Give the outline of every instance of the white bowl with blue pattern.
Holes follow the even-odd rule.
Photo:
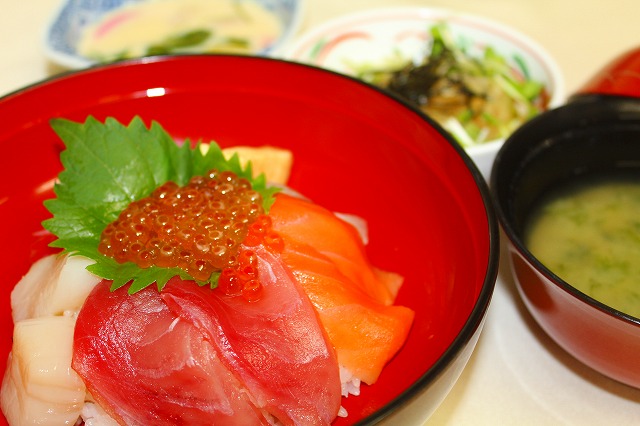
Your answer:
[[[57,64],[70,69],[84,68],[96,64],[95,60],[83,56],[78,53],[77,47],[84,29],[89,25],[99,20],[106,14],[122,6],[148,0],[65,0],[54,15],[45,33],[44,48],[46,57]],[[271,54],[289,41],[299,29],[302,19],[304,2],[300,0],[254,0],[276,15],[282,25],[283,30],[279,38],[266,48],[255,54],[267,56]]]

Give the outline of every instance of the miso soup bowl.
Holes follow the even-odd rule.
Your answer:
[[[546,192],[568,180],[580,179],[590,174],[626,168],[640,169],[640,99],[631,97],[592,95],[578,98],[566,105],[542,114],[514,132],[497,154],[490,181],[498,217],[506,236],[510,265],[519,292],[528,310],[544,331],[563,348],[580,361],[610,378],[640,389],[640,319],[624,313],[588,296],[564,281],[543,265],[528,249],[523,240],[524,230],[533,207]]]

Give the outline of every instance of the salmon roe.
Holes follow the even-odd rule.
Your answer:
[[[214,272],[220,272],[219,286],[229,295],[241,295],[250,301],[259,299],[261,287],[257,278],[257,258],[250,248],[263,243],[269,250],[282,251],[282,239],[271,230],[270,218],[264,214],[261,195],[251,187],[250,182],[229,171],[220,172],[212,169],[207,175],[193,177],[186,186],[180,187],[173,182],[167,182],[155,190],[150,196],[131,203],[103,232],[98,249],[101,253],[115,259],[118,263],[133,262],[143,269],[153,265],[165,268],[179,267],[197,280],[208,281]],[[241,250],[241,243],[247,248]]]

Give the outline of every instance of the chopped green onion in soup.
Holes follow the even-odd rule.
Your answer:
[[[534,212],[527,228],[525,243],[534,256],[551,271],[578,290],[607,305],[623,312],[640,318],[640,176],[632,177],[604,177],[588,179],[582,182],[570,184],[549,195]]]

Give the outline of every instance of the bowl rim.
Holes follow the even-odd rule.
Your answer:
[[[325,35],[335,33],[336,29],[347,26],[355,22],[373,18],[389,21],[397,20],[399,16],[410,16],[412,20],[447,20],[453,18],[461,21],[461,25],[473,24],[480,26],[482,32],[493,33],[524,49],[537,60],[547,75],[551,86],[548,110],[562,105],[565,101],[566,91],[564,75],[558,63],[542,45],[521,31],[500,22],[482,16],[440,7],[418,6],[392,6],[390,7],[377,7],[345,14],[322,22],[312,27],[275,49],[274,55],[286,59],[294,61],[302,61],[298,58],[306,51],[303,47]],[[473,155],[496,151],[505,142],[504,137],[465,148]]]
[[[507,209],[498,194],[498,188],[504,180],[500,175],[502,166],[507,161],[503,159],[508,151],[514,146],[523,144],[518,140],[521,134],[529,131],[533,128],[544,126],[545,121],[553,119],[556,115],[575,109],[579,109],[586,105],[594,105],[599,106],[631,101],[640,104],[640,98],[623,95],[613,95],[587,94],[572,97],[569,103],[548,111],[535,117],[516,130],[505,142],[496,155],[490,178],[490,186],[493,202],[500,225],[513,248],[542,275],[555,286],[587,305],[607,315],[621,320],[633,326],[640,326],[640,318],[616,309],[588,295],[570,284],[548,268],[527,248],[521,235],[516,230],[506,211]],[[560,132],[547,133],[539,138],[538,144],[542,144],[544,140],[560,133]]]
[[[477,333],[482,329],[495,287],[499,268],[500,250],[499,224],[491,197],[488,184],[471,158],[459,144],[437,123],[418,109],[399,97],[356,78],[316,66],[292,61],[280,58],[255,55],[227,54],[180,54],[178,55],[165,55],[134,58],[106,64],[99,64],[83,69],[73,69],[54,75],[31,84],[0,97],[0,103],[26,92],[79,75],[104,72],[112,68],[138,67],[160,62],[188,60],[192,58],[223,58],[228,57],[262,61],[286,63],[292,66],[308,68],[324,73],[329,73],[365,86],[400,104],[437,129],[445,142],[450,144],[465,164],[475,183],[476,190],[482,201],[487,223],[488,248],[484,276],[478,295],[468,316],[457,334],[446,349],[428,369],[407,388],[386,404],[355,424],[362,426],[367,426],[376,424],[416,397],[431,384],[435,382],[453,364]]]
[[[62,0],[58,5],[50,16],[40,37],[45,57],[53,63],[71,70],[75,70],[102,65],[108,65],[90,59],[78,54],[74,48],[74,53],[65,52],[55,48],[51,42],[51,35],[54,28],[57,24],[63,12],[75,0]],[[271,55],[283,45],[290,43],[299,31],[303,24],[308,6],[308,0],[292,0],[294,3],[293,11],[289,25],[284,26],[281,36],[269,47],[261,51],[254,54],[254,56],[265,55]],[[121,5],[106,11],[109,12],[123,6]],[[135,60],[140,58],[131,58]]]

